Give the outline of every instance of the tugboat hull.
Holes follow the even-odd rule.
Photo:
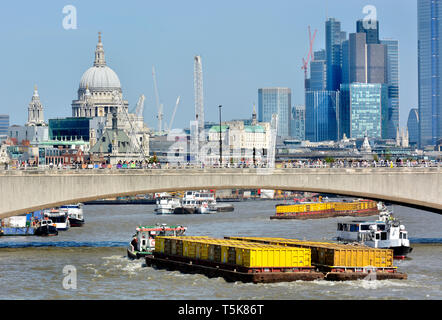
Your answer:
[[[35,235],[40,236],[56,236],[58,235],[58,231],[55,227],[51,226],[42,226],[35,229]]]
[[[390,249],[393,249],[393,254],[395,259],[405,259],[409,253],[413,250],[413,248],[405,246],[402,246],[398,247],[394,247]]]
[[[71,227],[81,227],[83,226],[85,222],[83,218],[82,220],[77,219],[73,219],[69,218],[70,226]]]
[[[195,208],[185,207],[178,207],[174,209],[174,214],[194,214],[195,212]]]

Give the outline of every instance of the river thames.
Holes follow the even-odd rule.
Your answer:
[[[0,237],[0,299],[166,299],[227,299],[231,300],[250,299],[275,300],[302,299],[310,300],[319,299],[421,299],[442,300],[442,233],[442,215],[399,206],[392,206],[394,215],[399,218],[408,231],[413,251],[406,260],[394,260],[400,271],[408,274],[408,280],[363,280],[342,282],[318,281],[301,281],[271,284],[247,284],[239,282],[229,283],[221,278],[208,278],[202,275],[185,274],[146,267],[143,260],[129,260],[126,255],[126,247],[137,226],[159,223],[180,224],[188,227],[187,235],[204,235],[222,238],[226,236],[260,236],[294,238],[312,240],[331,240],[335,235],[337,221],[353,220],[353,217],[310,220],[269,220],[270,216],[274,214],[276,201],[234,202],[235,211],[204,215],[154,215],[154,205],[84,205],[85,225],[80,228],[71,228],[67,231],[61,231],[57,237]],[[76,270],[77,280],[75,289],[64,289],[63,282],[65,275],[62,270],[67,266]]]

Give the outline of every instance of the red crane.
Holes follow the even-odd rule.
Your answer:
[[[307,76],[308,64],[311,58],[312,58],[313,46],[317,30],[315,29],[313,36],[312,38],[310,26],[308,26],[309,38],[309,52],[306,59],[303,58],[303,64],[301,68],[302,69],[304,70],[305,80],[305,85],[307,81]]]

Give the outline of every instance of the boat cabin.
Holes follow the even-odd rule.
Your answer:
[[[135,234],[131,243],[135,250],[142,252],[153,251],[155,248],[155,238],[158,236],[179,236],[183,235],[187,229],[186,227],[178,226],[172,226],[163,225],[159,226],[141,226],[136,228],[137,233]]]
[[[342,241],[372,242],[372,246],[376,248],[383,247],[382,243],[401,242],[408,239],[408,232],[406,231],[404,226],[394,222],[390,224],[384,221],[376,220],[378,221],[364,221],[340,222],[337,225],[337,239]]]

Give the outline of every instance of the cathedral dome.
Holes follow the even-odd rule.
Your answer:
[[[116,73],[110,68],[106,64],[104,52],[103,45],[101,41],[101,33],[99,33],[99,37],[97,46],[95,52],[95,58],[93,66],[86,70],[83,75],[80,81],[79,90],[83,91],[87,88],[92,91],[101,90],[109,91],[118,89],[117,90],[121,91],[121,86],[120,81]]]
[[[89,88],[91,91],[103,89],[121,89],[120,81],[116,73],[112,69],[107,66],[93,66],[87,70],[83,75],[80,81],[79,89],[84,89]]]

